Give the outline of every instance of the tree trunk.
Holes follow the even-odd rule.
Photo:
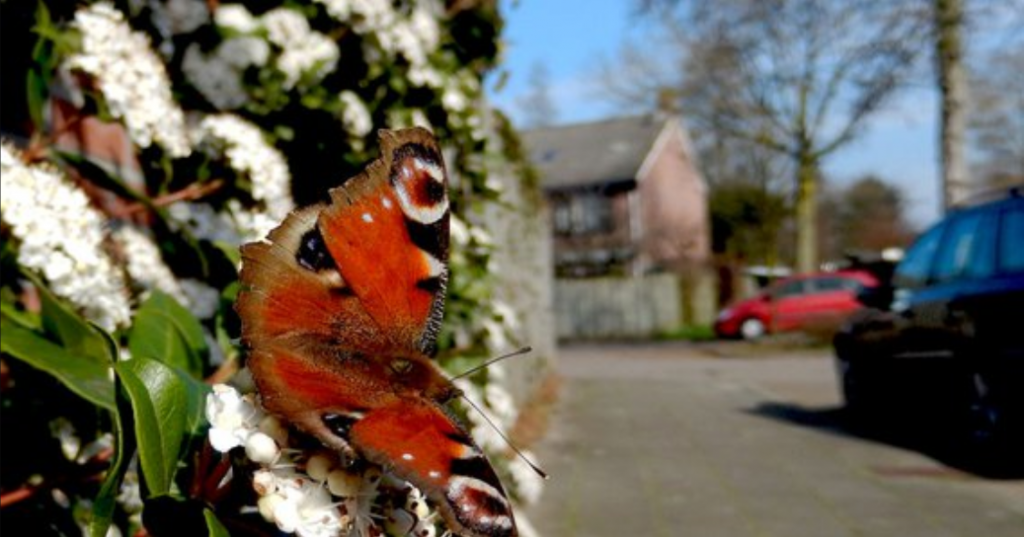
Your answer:
[[[935,24],[936,70],[941,97],[940,158],[944,209],[948,209],[964,200],[971,193],[965,153],[967,86],[968,82],[964,65],[961,35],[963,24],[963,9],[962,0],[935,0],[934,9]]]
[[[816,270],[818,265],[817,222],[817,161],[809,155],[799,155],[798,160],[797,179],[796,216],[797,234],[796,267],[799,272],[807,272]]]

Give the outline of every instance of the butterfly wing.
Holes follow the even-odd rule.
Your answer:
[[[449,219],[446,176],[440,151],[432,135],[423,129],[410,129],[397,132],[381,131],[381,157],[362,173],[331,192],[331,203],[320,216],[319,226],[332,258],[345,260],[339,264],[340,272],[380,331],[388,338],[397,353],[433,355],[444,306],[444,294],[447,278]]]
[[[449,219],[446,178],[439,148],[430,133],[422,128],[381,132],[381,157],[352,179],[330,192],[330,202],[293,212],[265,241],[243,246],[242,289],[236,306],[242,321],[242,343],[249,349],[248,362],[266,407],[335,449],[355,449],[370,461],[392,468],[397,474],[427,491],[453,529],[469,536],[514,536],[516,532],[509,503],[492,467],[464,429],[440,406],[457,392],[431,362],[444,305],[448,253]]]
[[[462,535],[477,537],[514,537],[517,533],[510,504],[499,480],[488,460],[464,429],[436,403],[423,399],[401,399],[392,404],[372,411],[352,426],[350,438],[353,445],[371,461],[390,468],[395,474],[415,484],[434,501],[453,530]]]

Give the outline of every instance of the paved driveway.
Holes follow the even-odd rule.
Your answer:
[[[920,453],[927,445],[915,445],[913,437],[856,435],[843,426],[830,358],[824,353],[803,352],[793,356],[726,357],[729,348],[694,347],[683,343],[640,346],[576,346],[562,349],[558,368],[565,380],[561,399],[546,439],[535,449],[552,477],[540,502],[523,510],[541,536],[730,536],[828,537],[833,536],[940,537],[947,536],[1024,537],[1024,481],[986,479],[950,467]]]

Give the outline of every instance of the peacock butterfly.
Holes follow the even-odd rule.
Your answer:
[[[294,211],[265,240],[242,247],[241,289],[236,307],[242,321],[242,341],[248,352],[247,360],[265,407],[332,448],[379,464],[427,492],[452,530],[467,536],[515,537],[517,531],[509,500],[490,462],[445,404],[461,393],[433,362],[448,276],[449,208],[445,168],[437,142],[428,130],[415,128],[396,131],[380,130],[381,156],[360,173],[329,192],[331,201]]]

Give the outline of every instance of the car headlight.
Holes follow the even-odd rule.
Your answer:
[[[718,314],[717,320],[722,321],[726,320],[727,319],[733,315],[733,310],[732,312],[731,308],[727,308],[723,310]]]

